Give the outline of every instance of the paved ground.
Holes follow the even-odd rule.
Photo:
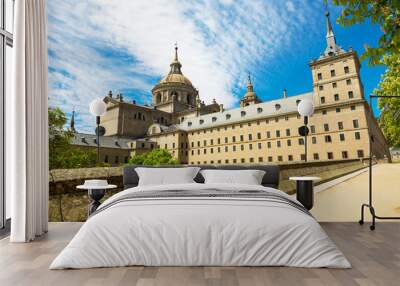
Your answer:
[[[359,175],[323,191],[315,194],[315,202],[314,207],[311,212],[319,221],[358,221],[360,218],[360,207],[363,202],[368,202],[368,172],[364,172]],[[400,164],[379,164],[373,168],[373,201],[377,215],[384,216],[400,216]],[[370,220],[369,211],[365,219]]]

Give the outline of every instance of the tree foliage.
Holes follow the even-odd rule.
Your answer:
[[[163,149],[155,149],[150,152],[143,154],[134,156],[129,160],[128,164],[139,165],[172,165],[179,164],[179,162],[175,159],[173,157],[167,150]]]
[[[381,110],[380,125],[390,145],[400,147],[400,54],[393,54],[390,56],[384,56],[383,62],[388,68],[382,76],[381,81],[378,86],[374,91],[374,94],[385,96],[399,96],[399,98],[380,98],[379,103],[379,107]]]
[[[65,113],[59,108],[48,108],[49,126],[49,168],[53,169],[76,168],[91,167],[96,165],[96,153],[94,150],[86,151],[80,150],[70,144],[74,134],[70,131],[64,129],[67,119]]]
[[[400,1],[396,0],[333,0],[334,5],[339,5],[343,6],[341,14],[338,19],[338,22],[344,26],[348,26],[359,23],[363,23],[367,19],[371,20],[372,23],[379,25],[383,33],[379,39],[376,47],[372,47],[368,45],[365,46],[365,52],[361,57],[362,60],[368,58],[370,64],[381,64],[383,57],[388,54],[398,54],[400,51]]]

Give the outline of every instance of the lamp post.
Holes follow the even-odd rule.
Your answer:
[[[99,98],[94,100],[90,103],[90,113],[95,116],[96,116],[96,121],[97,127],[96,131],[97,139],[97,161],[99,164],[100,160],[100,116],[103,116],[106,112],[106,105],[104,101]]]
[[[309,132],[309,130],[307,126],[308,124],[308,117],[312,115],[314,111],[314,106],[312,100],[307,99],[303,99],[298,105],[298,112],[300,115],[304,117],[304,126],[300,127],[299,130],[299,135],[304,136],[305,156],[305,162],[307,162],[307,136]]]

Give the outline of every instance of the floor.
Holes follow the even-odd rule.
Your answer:
[[[315,199],[314,208],[310,211],[318,221],[333,221],[337,222],[342,221],[358,221],[360,218],[360,204],[368,202],[368,171],[363,173],[335,185],[330,188],[315,194]],[[377,215],[382,216],[400,217],[400,163],[395,164],[379,164],[373,167],[373,200]],[[366,221],[371,219],[368,211],[367,211]]]
[[[370,231],[367,225],[360,226],[356,223],[322,223],[323,227],[332,239],[344,253],[352,264],[353,268],[348,270],[338,269],[311,269],[280,267],[133,267],[80,270],[48,270],[48,266],[81,226],[81,223],[50,223],[49,233],[29,244],[10,244],[7,238],[0,241],[0,286],[37,285],[67,286],[96,285],[115,285],[160,286],[199,285],[203,286],[222,285],[232,286],[239,285],[245,286],[280,285],[399,285],[400,261],[400,223],[390,222],[379,222],[375,231]]]

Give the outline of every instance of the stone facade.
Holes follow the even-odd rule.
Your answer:
[[[364,90],[360,75],[360,63],[356,52],[351,49],[346,51],[337,44],[327,13],[326,23],[327,27],[327,47],[318,59],[314,59],[309,63],[313,84],[311,92],[287,97],[286,91],[281,99],[262,102],[255,92],[249,74],[247,90],[240,102],[240,108],[226,110],[214,100],[209,106],[200,100],[199,93],[188,78],[183,75],[176,47],[174,59],[170,66],[170,72],[152,89],[153,101],[151,106],[141,106],[133,102],[129,103],[124,101],[121,94],[114,97],[111,93],[103,99],[107,104],[107,114],[101,118],[101,123],[106,129],[106,136],[123,137],[130,139],[131,155],[157,148],[166,148],[183,164],[240,164],[272,162],[299,162],[305,159],[304,138],[299,135],[298,128],[304,124],[297,111],[297,106],[304,98],[314,102],[315,112],[309,119],[310,135],[308,139],[308,150],[307,159],[312,161],[327,160],[347,160],[365,158],[369,153],[369,135],[374,137],[372,148],[375,157],[390,159],[389,147],[364,97]],[[145,142],[153,148],[144,148]]]

